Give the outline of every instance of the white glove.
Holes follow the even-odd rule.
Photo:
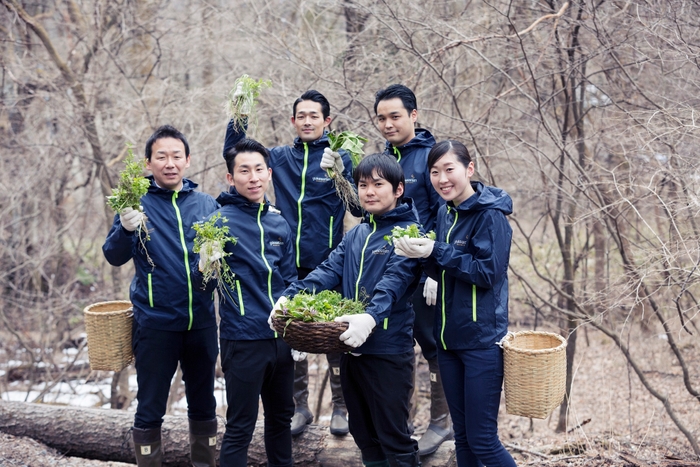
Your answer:
[[[361,313],[363,314],[345,315],[335,318],[334,322],[345,322],[349,323],[348,329],[339,336],[339,339],[349,346],[355,348],[359,347],[365,342],[376,325],[375,319],[367,313]]]
[[[246,116],[250,114],[251,110],[250,102],[245,100],[241,102],[239,110],[240,114]],[[243,84],[239,83],[236,88],[233,94],[233,101],[237,104],[240,97],[244,96],[243,88]]]
[[[402,256],[410,258],[425,258],[429,257],[433,250],[435,241],[427,238],[409,238],[407,235],[394,240],[394,245],[396,254]]]
[[[291,349],[291,353],[292,357],[295,362],[300,362],[306,359],[307,357],[307,353],[305,352],[298,351],[294,349]]]
[[[424,285],[423,295],[426,300],[426,304],[429,306],[432,306],[436,304],[437,294],[437,282],[431,278],[427,278]]]
[[[210,242],[205,242],[200,249],[198,266],[201,273],[210,263],[215,262],[223,257],[223,251],[219,242],[217,241]]]
[[[320,167],[324,170],[332,169],[338,173],[342,173],[344,169],[344,165],[341,157],[339,153],[333,151],[329,148],[325,148],[323,154],[320,164]]]
[[[268,323],[271,330],[276,332],[273,323],[273,319],[279,310],[280,312],[284,305],[289,299],[283,295],[278,298],[271,311],[268,319]]]
[[[139,210],[135,210],[131,207],[127,207],[119,214],[119,218],[122,226],[126,231],[132,232],[136,230],[141,224],[144,215],[141,206]]]

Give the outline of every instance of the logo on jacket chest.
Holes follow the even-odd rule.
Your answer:
[[[454,245],[458,247],[465,247],[468,243],[469,238],[468,235],[465,239],[461,239],[455,240]]]
[[[280,247],[284,246],[284,242],[282,238],[280,237],[277,238],[279,239],[272,239],[269,243],[270,246],[273,247]]]
[[[390,253],[389,249],[388,251],[388,246],[382,246],[382,248],[376,249],[372,251],[372,254],[375,255],[386,255]]]
[[[331,179],[327,176],[323,177],[315,176],[312,178],[313,182],[322,183],[326,183],[331,181]]]
[[[410,184],[417,183],[418,181],[414,174],[412,174],[404,179],[406,184]]]

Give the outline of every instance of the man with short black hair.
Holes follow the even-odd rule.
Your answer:
[[[412,90],[402,84],[394,84],[377,92],[374,106],[379,128],[386,139],[385,153],[394,156],[402,167],[406,176],[405,196],[412,198],[419,215],[421,223],[426,232],[434,230],[439,206],[444,202],[432,186],[427,165],[427,157],[436,140],[428,130],[416,127],[418,114],[416,97]],[[437,283],[424,275],[418,288],[412,298],[413,306],[416,316],[414,327],[414,336],[421,348],[424,357],[428,362],[430,374],[431,399],[429,427],[419,440],[419,451],[421,455],[431,454],[437,450],[441,443],[453,436],[448,410],[437,360],[437,347],[433,331]]]
[[[218,354],[217,329],[212,298],[195,293],[192,283],[192,273],[195,268],[193,246],[195,232],[192,225],[203,220],[219,206],[210,195],[195,191],[197,184],[185,178],[184,174],[190,163],[190,150],[185,136],[168,124],[157,129],[146,142],[145,155],[151,184],[146,195],[141,198],[142,211],[129,208],[116,215],[103,247],[103,252],[110,265],[121,266],[133,258],[135,269],[130,294],[134,312],[133,331],[133,348],[138,385],[136,414],[132,432],[137,463],[141,466],[160,466],[162,462],[161,430],[172,380],[179,363],[186,391],[190,432],[191,460],[195,467],[215,467],[217,423],[214,390],[215,367]],[[138,229],[145,214],[147,233]]]

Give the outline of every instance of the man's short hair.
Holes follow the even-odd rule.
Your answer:
[[[377,112],[377,108],[380,101],[396,98],[400,98],[408,113],[410,114],[414,109],[417,110],[417,105],[416,96],[410,88],[400,84],[393,84],[377,92],[374,105],[375,115]]]
[[[362,179],[371,180],[376,170],[376,175],[388,181],[392,186],[394,194],[401,183],[405,186],[405,176],[402,168],[395,157],[385,154],[378,153],[365,156],[354,169],[353,176],[356,185],[358,185]],[[396,200],[400,203],[403,199],[403,195]]]
[[[225,155],[225,158],[228,172],[232,174],[235,164],[235,159],[238,154],[248,152],[256,152],[262,155],[267,168],[269,168],[269,162],[270,154],[267,148],[256,140],[245,138],[238,142],[235,146],[229,149]]]
[[[296,109],[298,104],[303,101],[307,100],[315,102],[321,105],[322,112],[324,120],[330,116],[330,106],[329,102],[324,95],[319,92],[315,90],[308,90],[301,95],[293,104],[293,117],[297,116],[296,115]]]
[[[159,139],[166,138],[172,138],[180,140],[184,145],[186,157],[190,157],[190,149],[186,137],[177,129],[170,125],[163,125],[155,130],[155,131],[149,138],[146,143],[145,152],[145,156],[148,161],[151,160],[153,144]]]

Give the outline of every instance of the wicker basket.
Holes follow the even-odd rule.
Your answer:
[[[302,352],[322,354],[320,353],[343,353],[353,350],[353,348],[344,344],[338,337],[348,328],[348,323],[342,322],[304,322],[296,320],[286,320],[278,318],[273,318],[273,325],[278,333],[291,348]]]
[[[132,340],[132,333],[133,311],[132,304],[128,301],[109,301],[96,303],[88,306],[84,309],[85,324],[87,335],[88,354],[91,370],[116,371],[121,371],[133,361]]]
[[[562,403],[565,394],[566,380],[566,340],[558,334],[535,331],[523,331],[507,335],[502,342],[504,353],[504,382],[507,413],[524,417],[545,419],[551,411]]]

